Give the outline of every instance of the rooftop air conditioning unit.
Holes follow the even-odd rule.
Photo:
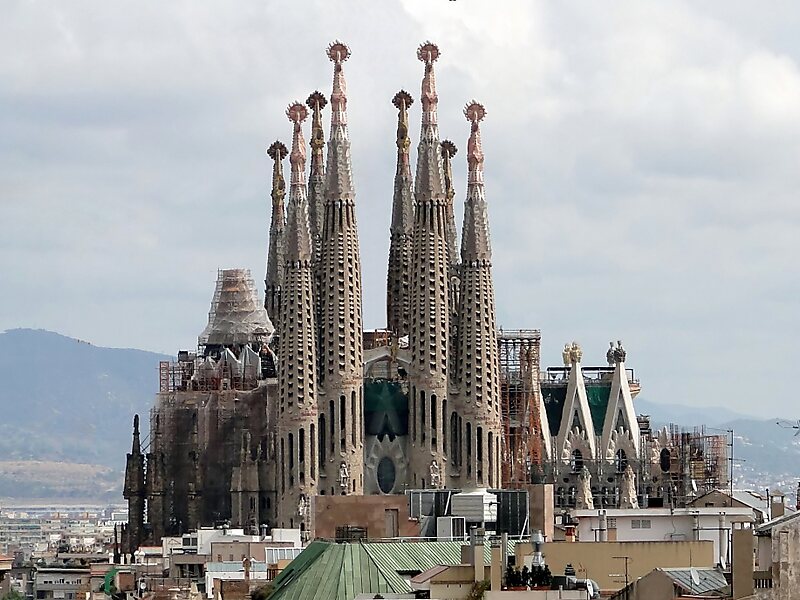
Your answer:
[[[437,517],[437,540],[442,541],[462,541],[466,539],[466,521],[464,517],[455,517],[450,516],[446,517]]]

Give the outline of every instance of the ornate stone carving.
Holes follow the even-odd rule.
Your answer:
[[[614,358],[616,363],[620,364],[625,362],[626,358],[626,352],[624,349],[620,340],[617,341],[617,346],[614,350]]]
[[[609,344],[609,348],[606,354],[606,359],[609,366],[615,366],[616,362],[614,350],[614,343],[612,340]]]
[[[441,475],[440,468],[435,458],[431,463],[429,468],[430,480],[431,487],[435,489],[440,489],[442,486],[442,480]]]
[[[632,467],[629,463],[622,475],[622,484],[620,498],[620,507],[638,509],[639,509],[636,486],[636,477]]]
[[[349,490],[349,486],[350,476],[348,467],[345,462],[341,462],[339,469],[339,477],[338,482],[341,489],[346,492]]]
[[[591,488],[591,474],[586,466],[584,465],[578,476],[579,483],[577,489],[576,504],[576,508],[581,509],[594,509],[593,498]]]

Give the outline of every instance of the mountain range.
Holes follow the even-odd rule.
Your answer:
[[[172,357],[142,350],[98,347],[86,342],[44,330],[14,329],[0,333],[0,450],[0,498],[75,499],[120,502],[125,456],[130,447],[133,414],[140,414],[145,437],[149,413],[158,387],[158,363]],[[689,427],[705,425],[710,433],[733,429],[735,433],[734,464],[736,486],[757,489],[780,487],[784,492],[795,492],[800,461],[800,437],[793,438],[794,430],[776,425],[777,418],[762,420],[717,407],[689,407],[636,398],[635,405],[636,414],[649,414],[654,427],[675,423]]]

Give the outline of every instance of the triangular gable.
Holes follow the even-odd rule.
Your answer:
[[[539,422],[534,424],[537,429],[536,434],[540,435],[542,439],[543,460],[552,460],[552,441],[549,421],[543,396],[539,388],[535,400],[538,404]],[[537,386],[538,389],[538,381]]]
[[[624,362],[618,362],[614,370],[604,424],[601,444],[606,460],[614,459],[614,450],[609,448],[613,432],[617,430],[621,422],[624,432],[629,433],[637,458],[640,454],[640,431],[633,406],[633,402]]]
[[[558,451],[563,451],[566,445],[569,434],[573,429],[574,422],[579,424],[579,432],[585,436],[592,456],[583,459],[593,458],[596,454],[595,431],[589,407],[587,394],[580,364],[579,362],[573,362],[570,371],[560,427],[557,439]]]

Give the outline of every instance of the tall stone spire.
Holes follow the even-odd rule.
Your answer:
[[[334,64],[333,89],[330,97],[332,113],[328,147],[323,230],[320,254],[320,334],[319,338],[320,360],[320,431],[326,431],[325,440],[320,439],[320,465],[325,464],[326,486],[335,494],[359,494],[363,493],[364,433],[363,410],[363,340],[361,276],[360,254],[355,209],[355,192],[353,188],[346,108],[347,102],[343,64],[351,54],[346,45],[337,41],[329,46],[327,55]]]
[[[127,456],[123,496],[128,502],[129,513],[126,543],[126,552],[133,554],[144,540],[144,518],[146,491],[145,484],[145,458],[141,451],[139,424],[139,417],[137,413],[133,420],[133,435],[131,452]]]
[[[455,193],[452,170],[452,159],[457,153],[457,146],[450,140],[442,140],[441,149],[445,186],[446,208],[446,236],[447,240],[449,293],[448,300],[450,316],[450,339],[448,371],[452,383],[456,383],[457,367],[454,363],[457,351],[458,329],[458,317],[460,282],[459,268],[460,258],[457,243],[457,231],[454,212],[454,203]]]
[[[446,226],[448,253],[448,257],[449,263],[453,266],[458,265],[459,259],[457,240],[457,229],[455,221],[454,206],[455,191],[454,187],[452,169],[452,159],[457,153],[457,147],[451,140],[442,140],[441,147],[445,185],[445,194],[447,201],[447,221]]]
[[[448,399],[449,310],[448,256],[446,230],[446,195],[437,121],[438,98],[435,87],[434,62],[440,54],[436,44],[427,42],[418,49],[417,56],[425,65],[421,94],[422,110],[422,124],[418,152],[415,185],[415,206],[413,230],[413,262],[410,275],[410,318],[409,345],[411,360],[409,369],[411,442],[409,455],[410,471],[414,479],[407,483],[413,487],[439,487],[447,483],[439,474],[445,472],[446,434],[449,420]]]
[[[274,141],[266,152],[274,162],[273,167],[271,199],[272,199],[272,212],[271,217],[269,247],[265,283],[265,307],[270,318],[278,322],[283,273],[285,264],[285,242],[284,238],[285,222],[284,206],[285,188],[285,182],[282,170],[282,161],[289,154],[286,147],[281,141]]]
[[[296,102],[287,108],[287,115],[294,127],[290,158],[291,176],[286,229],[286,264],[281,311],[287,317],[279,321],[279,405],[278,434],[279,438],[278,519],[282,527],[308,528],[308,511],[301,508],[311,497],[317,495],[317,395],[316,358],[312,264],[312,243],[309,225],[305,175],[306,149],[301,127],[309,112],[303,104]]]
[[[414,102],[409,92],[402,90],[394,96],[392,102],[398,110],[397,141],[397,162],[394,183],[387,289],[387,327],[399,337],[407,335],[409,327],[409,271],[412,255],[412,237],[414,205],[412,176],[411,172],[409,152],[411,142],[408,131],[408,109]]]
[[[308,185],[308,203],[309,221],[315,261],[317,261],[323,225],[324,213],[324,197],[325,175],[324,150],[325,143],[322,119],[322,110],[327,104],[327,99],[321,92],[315,91],[306,99],[306,104],[312,112],[311,138],[310,142],[311,150],[311,162]]]
[[[485,107],[472,100],[463,111],[472,127],[467,149],[468,183],[462,234],[461,257],[461,282],[457,368],[459,384],[458,410],[466,422],[465,444],[462,448],[465,467],[461,470],[460,485],[465,488],[478,487],[499,487],[501,430],[498,354],[488,217],[483,178],[484,153],[482,149],[479,123],[485,116]]]

